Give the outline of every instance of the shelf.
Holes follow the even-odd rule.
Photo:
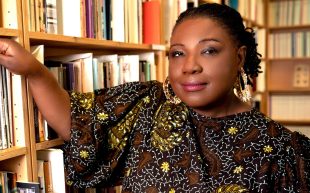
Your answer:
[[[302,25],[286,26],[270,26],[268,29],[271,31],[269,32],[277,31],[288,30],[292,31],[290,30],[295,31],[306,30],[310,30],[310,24],[306,24],[308,25]]]
[[[19,156],[26,155],[27,151],[27,148],[25,147],[15,147],[17,146],[10,148],[2,150],[0,150],[0,161],[6,160],[12,158],[18,157]]]
[[[13,29],[4,28],[0,28],[0,36],[5,37],[13,37],[20,36],[22,34],[21,30]]]
[[[310,120],[275,120],[278,122],[284,125],[288,125],[301,126],[310,126]]]
[[[71,48],[75,49],[80,48],[84,49],[111,50],[115,50],[138,51],[161,51],[166,50],[165,45],[147,44],[139,44],[119,42],[116,42],[108,40],[102,40],[87,38],[76,37],[59,35],[54,34],[50,34],[39,32],[29,32],[30,43],[35,45],[42,44],[49,47],[54,47]]]
[[[36,143],[36,150],[40,150],[49,148],[61,145],[63,145],[64,141],[63,139],[57,138],[59,139],[50,140],[38,143]]]
[[[292,95],[309,95],[310,93],[310,88],[303,88],[291,90],[278,89],[272,88],[274,89],[268,89],[268,92],[271,94],[276,94],[283,95],[287,94]]]
[[[310,60],[310,57],[288,57],[284,58],[269,58],[268,60],[272,62],[275,61],[279,62],[282,61],[301,61]]]

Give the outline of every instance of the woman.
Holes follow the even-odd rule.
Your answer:
[[[310,140],[301,134],[291,132],[254,109],[245,102],[249,100],[249,92],[246,87],[259,72],[260,55],[256,52],[256,45],[253,32],[244,28],[240,14],[227,6],[215,4],[205,4],[196,8],[190,9],[180,15],[173,30],[169,55],[169,77],[163,85],[155,81],[143,83],[130,83],[108,89],[99,90],[92,93],[83,94],[73,92],[67,93],[59,87],[48,71],[20,46],[8,40],[1,40],[0,45],[1,54],[0,62],[13,72],[27,76],[32,93],[39,108],[49,123],[66,141],[65,156],[68,184],[81,187],[111,184],[121,181],[124,192],[284,192],[310,192]]]

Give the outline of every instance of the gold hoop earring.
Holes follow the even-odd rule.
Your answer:
[[[245,102],[249,102],[251,99],[251,94],[249,86],[247,83],[247,76],[243,69],[241,69],[241,71],[236,82],[234,90],[235,95],[242,101]]]
[[[176,96],[175,95],[172,90],[169,80],[169,78],[167,77],[163,85],[163,90],[165,95],[167,99],[170,103],[177,104],[181,103],[181,100]],[[174,95],[174,96],[171,94],[172,92]]]

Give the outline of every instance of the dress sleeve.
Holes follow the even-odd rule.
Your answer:
[[[72,119],[71,128],[71,137],[69,141],[65,143],[64,149],[66,178],[66,184],[78,187],[92,187],[99,184],[110,182],[112,178],[122,163],[119,163],[126,150],[129,139],[130,139],[133,127],[143,109],[148,108],[149,102],[158,99],[160,95],[159,88],[161,88],[159,82],[153,81],[152,82],[138,83],[140,82],[129,83],[115,87],[96,91],[92,93],[82,93],[70,92],[71,102],[71,115]]]
[[[294,131],[291,135],[291,140],[287,145],[285,151],[285,158],[281,161],[279,158],[278,163],[278,168],[281,168],[277,176],[276,177],[275,186],[274,192],[287,192],[310,193],[310,139],[304,135]]]

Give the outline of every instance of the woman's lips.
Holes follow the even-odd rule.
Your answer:
[[[204,89],[205,89],[205,88],[207,84],[205,83],[188,83],[186,84],[182,84],[183,89],[188,92],[193,92],[200,91]]]

